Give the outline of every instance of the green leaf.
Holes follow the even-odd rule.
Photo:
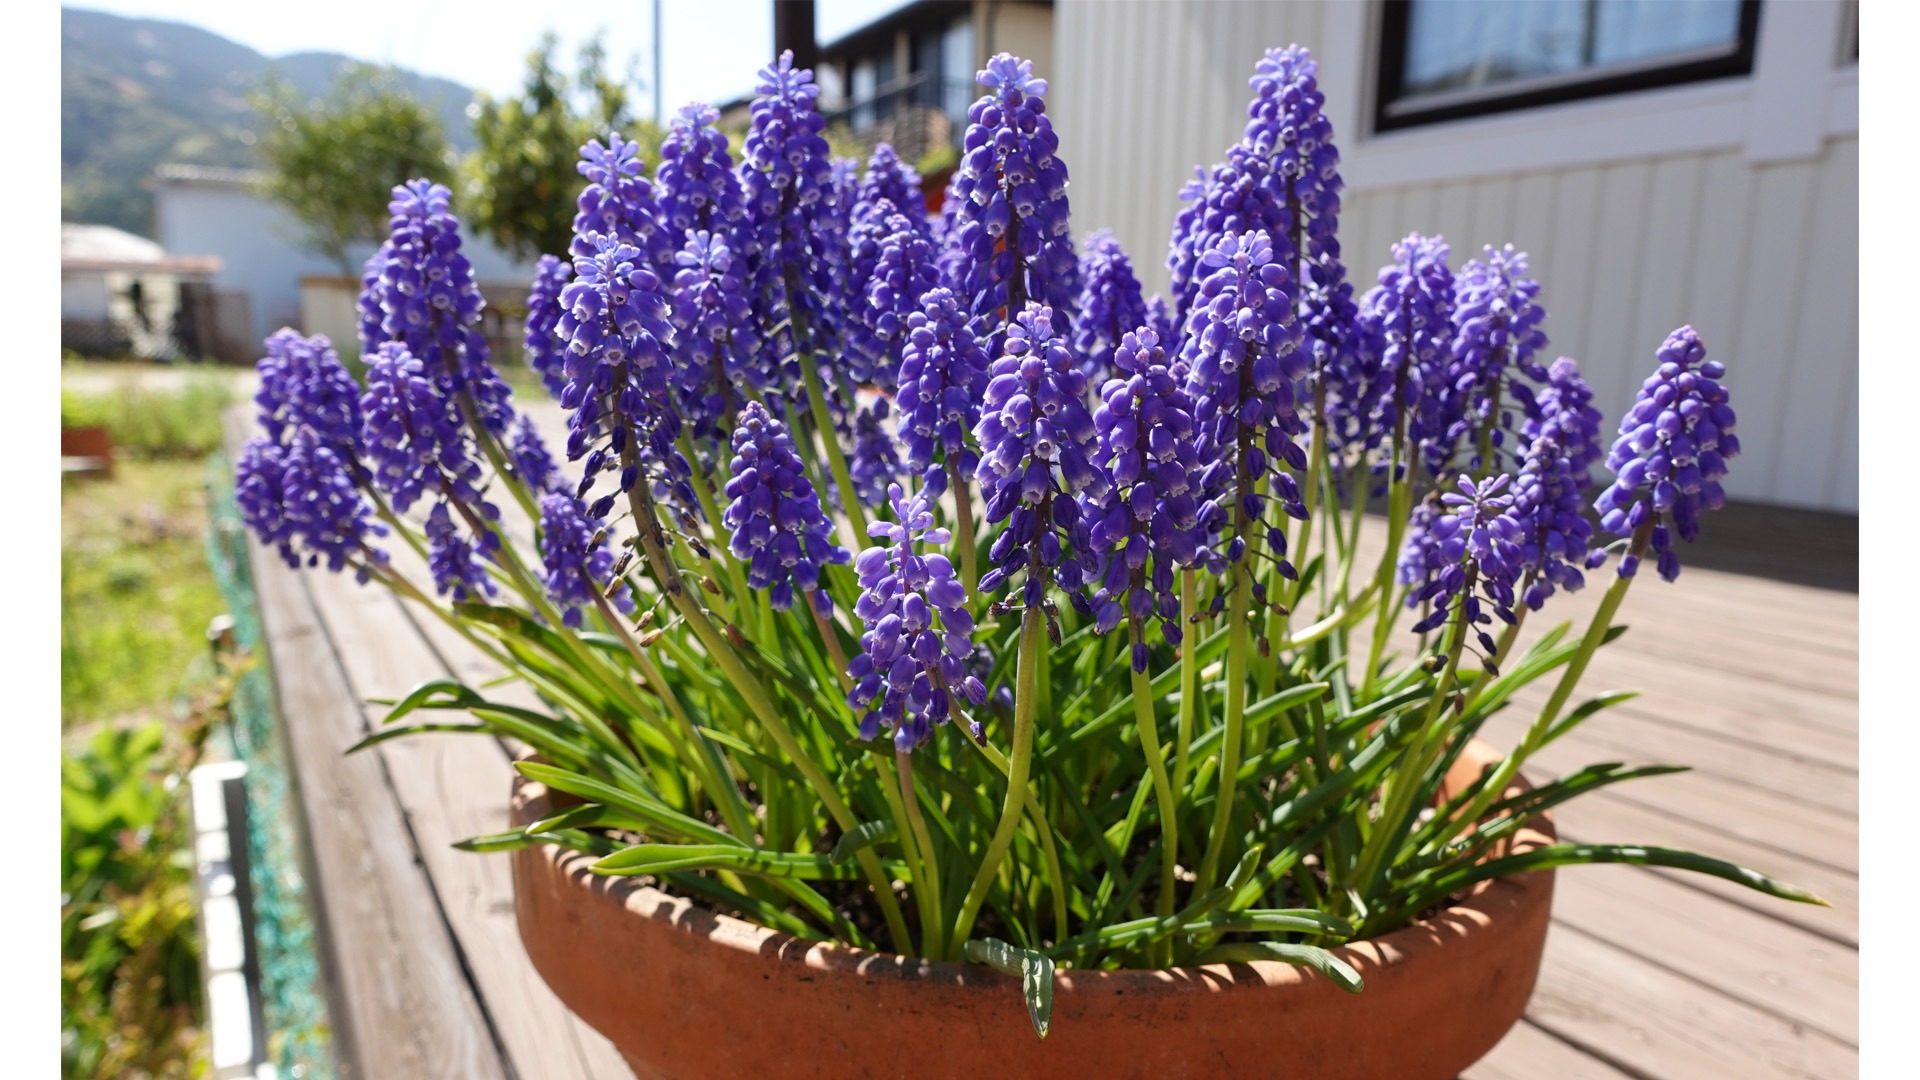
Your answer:
[[[857,853],[878,843],[898,839],[896,824],[890,820],[876,820],[862,823],[841,836],[829,856],[830,863],[835,866],[843,865]]]
[[[1671,848],[1625,845],[1554,844],[1484,862],[1438,877],[1399,908],[1399,912],[1415,912],[1481,881],[1566,865],[1615,863],[1689,870],[1731,881],[1781,899],[1821,906],[1831,906],[1828,902],[1809,891],[1774,879],[1757,871],[1723,860]]]
[[[514,766],[523,776],[584,799],[620,808],[631,813],[643,823],[649,832],[704,840],[714,844],[745,847],[744,841],[712,826],[675,811],[644,794],[621,788],[549,765],[528,761],[518,761]]]
[[[1638,697],[1639,691],[1609,691],[1587,701],[1552,726],[1541,741],[1541,747],[1551,743],[1601,710]]]
[[[725,869],[760,875],[815,880],[822,879],[851,880],[862,876],[857,868],[843,868],[832,862],[828,856],[779,852],[723,844],[694,845],[645,843],[623,848],[595,863],[591,869],[597,873],[613,875],[658,875],[674,871]]]
[[[1196,958],[1196,964],[1248,962],[1256,960],[1274,960],[1308,968],[1328,977],[1344,990],[1354,994],[1363,991],[1363,982],[1358,972],[1336,955],[1324,949],[1306,945],[1272,942],[1237,942],[1217,946]]]
[[[1034,1030],[1042,1040],[1048,1034],[1053,1000],[1055,965],[1053,959],[1031,950],[1018,948],[998,939],[988,938],[969,940],[964,946],[963,955],[969,962],[985,964],[1002,973],[1019,977],[1022,983],[1022,993]]]
[[[1215,912],[1184,927],[1189,932],[1210,931],[1218,933],[1253,932],[1287,932],[1325,934],[1351,938],[1356,929],[1345,919],[1313,909],[1250,909],[1238,912]]]
[[[479,695],[459,681],[450,679],[436,679],[425,681],[417,685],[395,704],[383,719],[382,724],[392,723],[420,707],[462,707],[483,701]]]
[[[344,752],[349,755],[386,741],[413,734],[428,732],[449,732],[486,733],[490,730],[486,725],[452,722],[423,722],[392,728],[385,728],[367,736],[352,745]]]

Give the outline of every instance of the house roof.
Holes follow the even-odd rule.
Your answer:
[[[71,223],[61,223],[61,265],[63,271],[117,271],[124,270],[175,274],[180,276],[205,277],[217,272],[221,264],[217,257],[169,255],[157,242],[108,226]]]

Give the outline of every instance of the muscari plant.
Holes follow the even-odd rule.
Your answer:
[[[508,736],[532,750],[518,770],[578,801],[525,828],[466,841],[477,852],[548,843],[592,854],[596,873],[634,876],[791,935],[1018,973],[1036,1029],[1045,1035],[1055,968],[1162,967],[1264,959],[1308,966],[1353,992],[1362,986],[1332,947],[1396,929],[1488,879],[1562,864],[1621,862],[1699,870],[1797,902],[1817,897],[1731,863],[1667,848],[1559,843],[1516,852],[1508,842],[1531,816],[1585,791],[1674,770],[1599,764],[1521,792],[1510,785],[1532,754],[1631,694],[1575,695],[1644,559],[1670,582],[1739,447],[1720,365],[1686,326],[1668,338],[1609,452],[1577,363],[1542,364],[1544,310],[1524,256],[1502,247],[1455,270],[1440,238],[1410,235],[1357,298],[1338,247],[1339,163],[1307,50],[1289,46],[1260,59],[1244,136],[1188,190],[1169,256],[1176,294],[1144,302],[1118,242],[1102,235],[1080,269],[1067,230],[1067,173],[1032,65],[1002,54],[988,64],[942,222],[930,222],[891,151],[859,182],[827,160],[810,75],[786,58],[764,71],[742,162],[733,165],[704,105],[682,111],[652,180],[617,133],[582,149],[584,186],[569,257],[543,260],[528,309],[526,358],[569,416],[561,455],[519,414],[477,327],[482,305],[445,189],[421,180],[394,189],[391,238],[367,265],[361,311],[367,385],[355,386],[326,340],[278,332],[261,363],[260,430],[236,465],[239,503],[255,532],[290,563],[355,571],[443,620],[538,697],[533,708],[448,679],[427,681],[396,702],[363,747],[420,731]],[[1470,738],[1534,682],[1553,687],[1516,748],[1465,788],[1440,786]],[[1519,637],[1528,617],[1594,574],[1605,595],[1588,624]],[[1361,541],[1368,500],[1385,509],[1383,556]]]

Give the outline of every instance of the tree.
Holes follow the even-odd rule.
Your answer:
[[[394,185],[420,177],[437,179],[446,175],[455,162],[439,122],[431,110],[403,88],[394,69],[350,62],[341,69],[327,98],[304,101],[287,81],[270,74],[253,96],[255,108],[267,119],[257,145],[266,168],[265,193],[286,208],[307,228],[307,246],[333,260],[348,277],[358,272],[348,255],[360,243],[380,241],[387,233],[390,192]]]
[[[656,126],[633,117],[628,88],[635,80],[617,80],[607,72],[605,52],[597,36],[580,49],[577,72],[571,76],[557,68],[553,57],[558,44],[550,32],[527,58],[526,80],[519,96],[496,101],[481,93],[470,107],[477,147],[466,159],[468,217],[472,225],[519,259],[532,260],[542,254],[566,254],[577,197],[584,182],[577,170],[580,147],[593,139],[605,140],[610,129],[639,142],[645,151],[657,151],[662,134]]]

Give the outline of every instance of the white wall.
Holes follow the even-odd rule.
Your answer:
[[[1753,77],[1602,99],[1358,138],[1371,71],[1374,4],[1106,2],[1059,0],[1050,106],[1070,171],[1075,233],[1113,227],[1149,290],[1165,287],[1164,255],[1180,187],[1198,165],[1218,161],[1244,125],[1248,75],[1265,48],[1297,42],[1315,50],[1348,181],[1340,237],[1351,277],[1364,289],[1398,237],[1415,230],[1447,237],[1457,267],[1486,244],[1513,243],[1533,256],[1554,354],[1578,357],[1610,418],[1625,409],[1667,331],[1690,321],[1728,371],[1744,449],[1727,484],[1736,498],[1851,512],[1858,506],[1857,73],[1834,62],[1845,9],[1829,0],[1768,0]]]
[[[104,320],[110,315],[110,299],[104,274],[95,273],[63,273],[61,283],[61,319],[66,320]]]

